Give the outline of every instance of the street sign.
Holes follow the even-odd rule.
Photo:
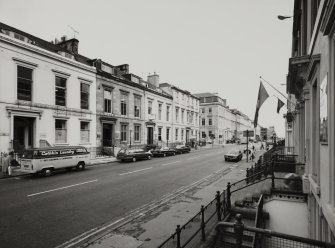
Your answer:
[[[252,130],[248,130],[248,137],[253,137],[254,135],[254,131]],[[246,130],[244,131],[243,132],[243,137],[247,137],[247,130]]]

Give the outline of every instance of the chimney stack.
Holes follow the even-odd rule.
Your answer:
[[[62,36],[61,38],[61,42],[57,43],[56,44],[61,47],[66,49],[67,50],[71,53],[76,55],[78,54],[78,50],[79,40],[75,39],[77,38],[71,38],[73,39],[66,40],[66,36]]]
[[[129,65],[127,64],[124,64],[116,66],[115,65],[116,69],[117,67],[120,73],[120,75],[129,74]]]
[[[151,75],[149,74],[147,78],[147,81],[151,84],[158,88],[159,86],[159,75],[154,72],[155,73]]]

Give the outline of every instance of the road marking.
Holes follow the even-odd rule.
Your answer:
[[[125,175],[134,173],[146,170],[152,169],[152,167],[147,167],[149,168],[146,168],[138,170],[128,172],[119,174],[120,175]]]
[[[195,159],[200,157],[201,156],[196,156],[194,157],[189,158],[186,160],[190,160]]]
[[[32,194],[26,196],[29,197],[39,195],[51,192],[60,190],[69,188],[82,185],[85,184],[91,183],[93,182],[97,182],[98,180],[99,179],[94,179],[96,180],[93,180],[81,183],[71,185],[58,188],[50,190],[45,191]]]
[[[120,222],[126,218],[122,218],[112,223],[107,225],[100,228],[95,228],[82,234],[78,237],[76,237],[57,247],[61,247],[66,248],[72,247],[77,244],[86,239],[110,227]],[[97,230],[91,233],[90,233],[92,230]],[[80,238],[81,236],[83,238]],[[79,237],[80,239],[78,240]]]
[[[162,166],[164,166],[177,163],[181,161],[174,161],[176,162],[165,163],[167,164],[162,164]]]

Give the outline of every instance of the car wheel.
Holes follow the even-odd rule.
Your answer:
[[[85,168],[85,163],[83,162],[79,162],[76,167],[78,171],[79,170],[84,170]]]
[[[42,171],[42,175],[46,177],[47,176],[51,176],[53,171],[53,169],[51,168],[44,168]]]
[[[134,162],[136,162],[136,157],[133,157],[132,160]]]
[[[147,160],[151,160],[151,156],[149,155],[147,158]]]

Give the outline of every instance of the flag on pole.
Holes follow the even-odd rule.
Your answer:
[[[260,84],[259,90],[257,103],[256,107],[256,111],[254,121],[254,127],[257,127],[258,121],[258,113],[260,108],[264,102],[269,96],[269,95],[266,90],[261,81]]]
[[[277,111],[278,115],[279,114],[280,110],[285,104],[286,103],[282,102],[278,97]]]

